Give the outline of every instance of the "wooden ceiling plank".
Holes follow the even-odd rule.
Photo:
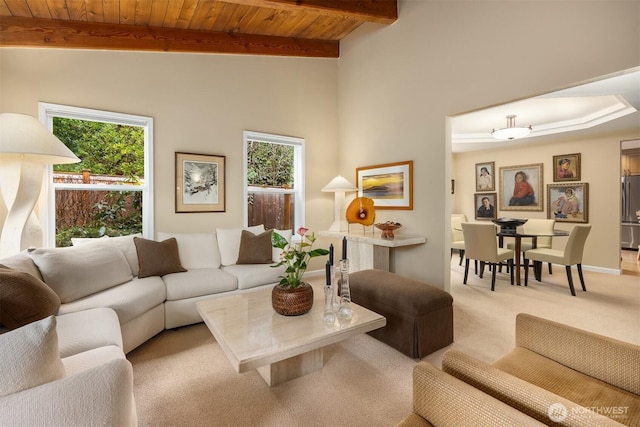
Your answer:
[[[276,14],[281,12],[263,8],[252,8],[249,13],[242,17],[239,23],[240,28],[250,28],[252,34],[271,35],[276,35],[273,27],[275,26],[274,17]]]
[[[46,0],[47,5],[52,19],[61,19],[68,20],[69,16],[65,0]]]
[[[233,15],[239,6],[237,4],[233,4],[225,2],[221,2],[221,7],[218,14],[217,18],[213,25],[211,29],[215,31],[225,32],[227,29],[227,25]]]
[[[170,0],[153,0],[151,7],[151,12],[149,20],[149,26],[161,27],[165,25],[165,20],[166,18]],[[176,4],[175,0],[173,3]]]
[[[149,25],[150,21],[152,6],[152,0],[136,0],[134,19],[135,25],[145,25],[143,26]]]
[[[5,1],[6,0],[0,0],[0,16],[12,16],[10,11]]]
[[[4,16],[30,17],[32,16],[31,11],[26,1],[27,0],[5,0],[6,7],[10,14]]]
[[[46,19],[50,19],[51,16],[48,5],[42,1],[31,1],[27,3],[31,13],[32,17],[37,18]]]
[[[127,0],[125,1],[119,0],[119,12],[118,23],[127,25],[128,24],[132,25],[135,23],[136,1],[134,0]]]
[[[196,9],[189,27],[189,29],[202,30],[210,29],[217,17],[219,12],[216,10],[221,6],[219,2],[214,0],[200,0]]]
[[[199,2],[198,0],[184,0],[182,7],[181,7],[179,16],[175,27],[182,29],[188,29],[191,23],[194,14]]]
[[[308,40],[285,37],[262,36],[243,34],[234,34],[177,29],[138,26],[37,19],[18,17],[7,17],[0,20],[0,46],[99,49],[146,51],[187,52],[241,54],[337,58],[339,54],[339,43],[335,41]]]
[[[90,22],[105,22],[104,17],[103,0],[85,0],[85,5],[87,16],[87,20]]]
[[[86,21],[87,19],[86,8],[84,0],[66,0],[66,4],[69,15],[69,19],[73,21]]]
[[[397,0],[361,0],[355,1],[333,0],[223,0],[226,2],[260,7],[273,8],[285,10],[303,10],[320,14],[326,16],[332,16],[337,18],[346,19],[360,20],[385,24],[391,24],[397,20]]]
[[[175,27],[178,21],[183,1],[172,0],[168,3],[163,25],[163,27],[171,28]]]
[[[116,24],[120,22],[120,0],[102,0],[103,14],[103,22],[108,23]]]

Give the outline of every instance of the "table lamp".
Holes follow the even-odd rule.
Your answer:
[[[7,212],[4,218],[0,217],[2,228],[0,235],[0,258],[12,255],[25,249],[31,244],[42,245],[42,231],[33,210],[40,194],[46,164],[76,163],[81,160],[34,117],[29,115],[14,113],[0,113],[0,190]]]
[[[334,222],[329,229],[329,231],[340,232],[348,230],[348,224],[345,215],[345,193],[348,191],[357,191],[357,187],[355,186],[345,178],[340,175],[338,175],[321,190],[324,192],[335,192],[334,218]]]

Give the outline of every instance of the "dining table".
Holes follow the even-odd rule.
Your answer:
[[[556,230],[554,229],[552,233],[547,232],[529,233],[523,232],[516,230],[507,230],[498,229],[496,234],[498,236],[500,248],[504,246],[504,237],[514,238],[515,242],[514,255],[515,261],[514,263],[516,283],[519,287],[521,284],[521,266],[522,238],[532,238],[532,249],[537,248],[537,237],[565,237],[569,235],[569,232],[564,230]]]

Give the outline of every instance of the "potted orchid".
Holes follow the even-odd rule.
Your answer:
[[[277,233],[272,233],[272,246],[282,250],[280,261],[272,267],[285,266],[285,274],[273,289],[272,294],[272,305],[276,312],[285,315],[297,315],[306,313],[311,309],[313,302],[313,291],[310,285],[302,281],[302,277],[308,266],[308,261],[314,257],[326,255],[330,252],[325,249],[311,249],[316,239],[315,233],[308,233],[308,228],[300,227],[297,231],[300,241],[290,243],[283,237]]]

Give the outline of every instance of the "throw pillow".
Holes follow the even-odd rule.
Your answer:
[[[131,270],[123,253],[115,245],[95,243],[78,246],[32,250],[29,254],[39,269],[46,284],[58,294],[62,303],[67,303],[132,280]]]
[[[28,389],[63,378],[65,374],[64,366],[59,355],[58,340],[56,329],[56,319],[53,315],[46,318],[0,335],[0,348],[2,348],[2,363],[0,363],[0,396],[4,396]]]
[[[86,244],[111,244],[121,250],[127,261],[131,269],[133,276],[137,276],[139,269],[136,248],[133,242],[133,238],[137,236],[141,237],[142,233],[136,233],[136,234],[112,237],[106,236],[98,238],[73,238],[71,239],[73,246],[78,246]]]
[[[181,261],[184,268],[188,269],[203,268],[220,268],[220,255],[216,236],[216,232],[190,233],[175,233],[157,232],[157,239],[161,241],[174,237],[176,238]]]
[[[280,235],[287,240],[287,242],[291,243],[291,239],[293,234],[293,232],[291,229],[287,230],[282,230],[274,229],[273,232],[276,233]],[[280,258],[283,251],[282,249],[274,247],[272,247],[272,261],[277,263],[280,262]]]
[[[217,228],[216,231],[219,249],[221,257],[221,264],[224,266],[236,264],[238,258],[240,242],[243,228],[237,228],[229,229]],[[261,225],[253,226],[243,229],[250,231],[254,234],[258,234],[265,231],[264,225],[260,224]]]
[[[137,250],[139,267],[138,277],[141,278],[153,276],[161,276],[172,273],[188,271],[181,265],[176,238],[172,238],[159,242],[138,237],[134,237],[134,242]]]
[[[271,239],[273,230],[268,230],[260,234],[256,235],[249,231],[243,229],[241,236],[238,259],[236,264],[263,264],[272,263],[272,246]]]
[[[0,324],[9,329],[15,329],[35,321],[40,320],[57,313],[61,303],[60,299],[57,294],[42,281],[28,273],[11,269],[0,264]]]

